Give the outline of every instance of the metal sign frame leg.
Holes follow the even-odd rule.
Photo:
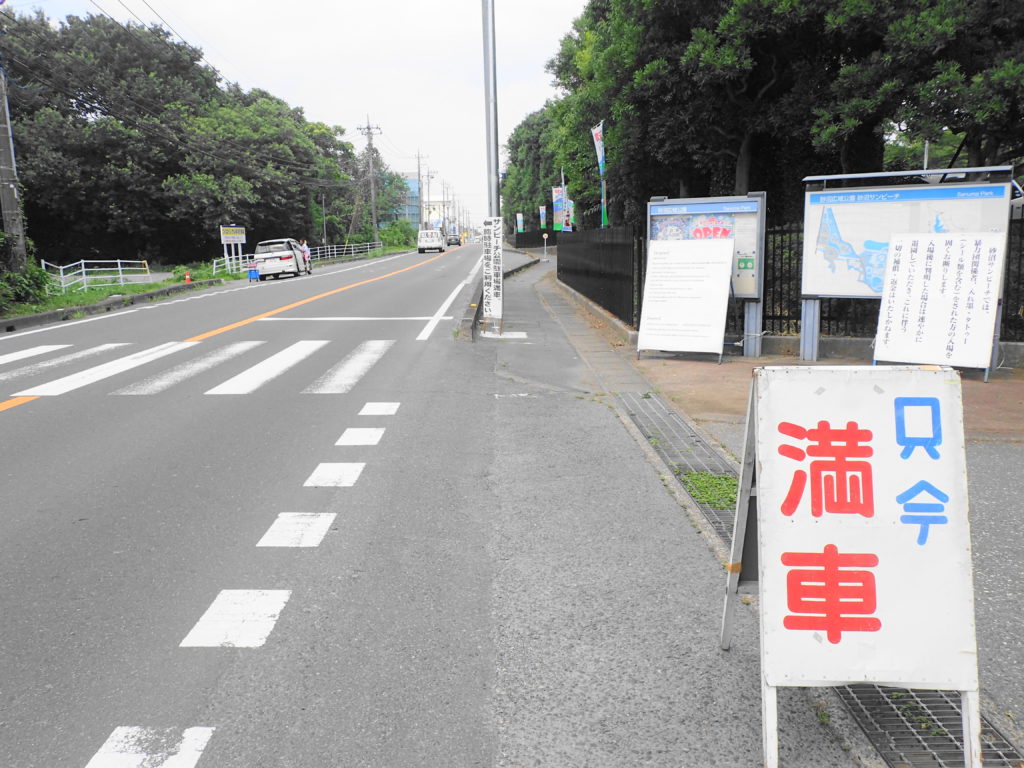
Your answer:
[[[763,747],[764,768],[778,768],[779,764],[778,713],[777,688],[767,684],[762,673],[761,680]]]
[[[982,768],[980,697],[978,691],[961,691],[961,708],[963,735],[964,763],[970,768]]]

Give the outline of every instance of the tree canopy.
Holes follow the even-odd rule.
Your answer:
[[[161,27],[118,22],[105,16],[70,17],[55,26],[40,12],[32,16],[15,16],[3,11],[0,15],[0,55],[8,75],[11,117],[27,232],[42,257],[54,262],[93,258],[146,258],[171,264],[211,257],[219,252],[219,225],[246,226],[249,242],[285,236],[321,240],[326,222],[328,239],[368,240],[371,235],[367,166],[340,128],[306,120],[303,111],[260,89],[245,91],[203,63],[201,50],[175,40]],[[404,193],[404,182],[377,156],[374,162],[380,212],[395,209]]]
[[[548,183],[564,169],[570,194],[586,225],[597,226],[600,199],[598,170],[589,128],[604,119],[609,205],[613,223],[642,221],[646,201],[653,195],[684,196],[739,194],[764,188],[775,214],[799,216],[804,175],[921,168],[924,142],[944,150],[932,158],[953,159],[961,166],[1014,165],[1017,178],[1024,167],[1024,3],[991,0],[590,0],[547,67],[563,94],[521,122],[510,136],[504,199],[508,217],[536,210],[549,199]]]

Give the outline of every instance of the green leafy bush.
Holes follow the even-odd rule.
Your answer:
[[[0,271],[0,312],[5,312],[15,304],[30,304],[39,303],[45,300],[47,296],[47,288],[52,278],[40,267],[30,263],[23,272]]]

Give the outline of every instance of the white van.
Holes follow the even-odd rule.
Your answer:
[[[445,252],[445,243],[444,238],[440,230],[436,229],[419,230],[417,241],[418,252],[423,253],[429,250],[436,250],[439,252]]]
[[[298,277],[303,271],[308,275],[311,271],[310,264],[306,262],[305,257],[298,242],[291,238],[283,238],[274,240],[262,241],[256,245],[253,259],[258,271],[259,280],[263,281],[272,276],[276,279],[283,274],[291,274]]]

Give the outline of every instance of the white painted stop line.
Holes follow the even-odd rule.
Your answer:
[[[264,644],[291,594],[291,590],[222,590],[211,605],[184,639],[180,642],[180,647],[259,647]]]
[[[256,547],[318,547],[336,517],[336,513],[293,513],[289,512],[280,514],[258,543]]]
[[[279,376],[296,364],[330,342],[322,340],[307,340],[297,342],[236,376],[209,390],[205,394],[214,395],[249,394],[267,382]]]
[[[306,487],[351,487],[355,484],[365,466],[365,463],[320,463],[303,485]]]
[[[174,353],[197,345],[200,342],[168,342],[80,372],[15,394],[15,396],[54,396],[63,394],[132,369]]]
[[[385,428],[347,428],[334,445],[339,446],[373,446],[378,444],[385,432]]]
[[[215,729],[211,727],[193,727],[180,731],[173,729],[133,727],[116,727],[104,744],[88,763],[85,768],[195,768]]]
[[[394,415],[400,406],[400,403],[394,402],[367,402],[359,413],[360,416],[371,416]]]
[[[349,392],[352,388],[381,358],[395,342],[394,340],[368,340],[359,345],[356,349],[303,392],[317,394],[343,394]]]

